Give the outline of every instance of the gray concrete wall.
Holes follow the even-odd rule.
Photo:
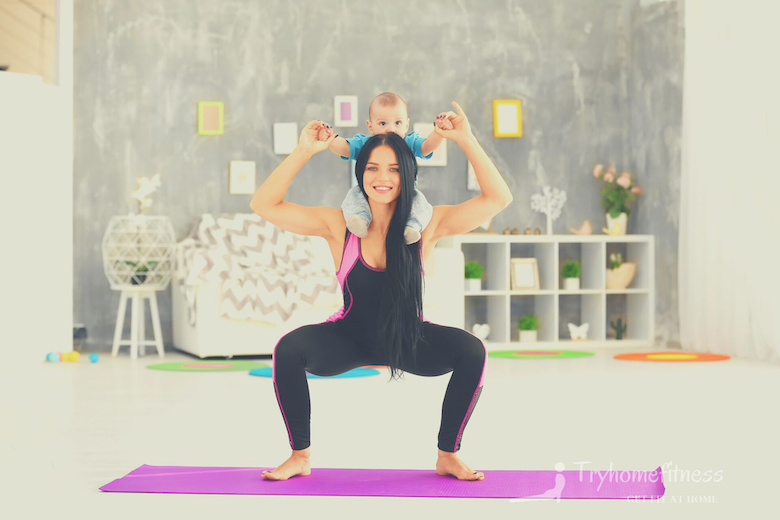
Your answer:
[[[284,121],[333,120],[333,95],[359,95],[362,121],[371,97],[388,89],[406,98],[412,122],[429,122],[454,99],[465,108],[478,139],[503,173],[514,194],[514,203],[495,219],[495,229],[544,226],[544,218],[530,209],[530,196],[547,183],[566,190],[570,198],[554,230],[561,233],[589,218],[599,230],[605,221],[597,183],[590,174],[594,162],[610,162],[633,171],[644,191],[629,222],[630,232],[655,234],[658,241],[657,341],[678,340],[676,273],[683,58],[683,0],[473,1],[386,2],[244,1],[168,0],[164,2],[83,0],[76,3],[75,60],[75,321],[88,325],[90,349],[110,348],[119,295],[110,289],[102,269],[100,242],[110,216],[128,212],[136,177],[162,173],[162,185],[154,195],[153,214],[170,215],[180,240],[203,212],[247,212],[250,196],[229,195],[227,177],[229,160],[256,160],[258,186],[284,157],[273,154],[272,125]],[[286,198],[301,204],[339,206],[350,185],[348,164],[325,152],[315,157],[296,177]],[[452,144],[447,168],[422,168],[418,185],[432,204],[457,204],[475,195],[466,189],[466,157]],[[523,100],[524,138],[499,140],[492,136],[492,100],[506,98]],[[225,134],[216,138],[196,135],[196,103],[203,100],[222,100],[225,104]],[[158,297],[166,346],[171,346],[170,288]],[[365,131],[364,126],[341,134]]]

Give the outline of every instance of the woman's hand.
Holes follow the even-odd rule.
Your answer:
[[[459,143],[473,136],[470,125],[466,116],[462,109],[454,100],[451,104],[455,107],[457,114],[450,111],[446,113],[446,117],[441,119],[445,119],[448,121],[438,121],[434,128],[435,132],[445,138],[455,141]],[[445,129],[451,124],[452,130]]]
[[[337,135],[334,135],[333,128],[321,121],[315,120],[308,123],[302,131],[299,139],[298,148],[313,155],[327,149]]]

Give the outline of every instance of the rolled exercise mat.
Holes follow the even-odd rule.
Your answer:
[[[125,476],[101,487],[101,491],[112,492],[270,495],[342,496],[443,497],[547,499],[619,499],[634,498],[657,499],[665,493],[661,466],[652,471],[591,471],[569,470],[564,471],[484,470],[485,479],[481,481],[461,481],[451,476],[440,476],[433,470],[312,468],[310,475],[293,477],[285,481],[274,481],[263,479],[262,472],[275,467],[187,467],[142,465]]]
[[[660,351],[658,352],[628,353],[615,355],[613,359],[632,361],[663,362],[698,362],[728,360],[730,357],[726,355],[703,353],[694,352],[668,351]]]
[[[369,368],[356,368],[334,376],[320,376],[306,372],[307,379],[315,379],[319,378],[326,379],[340,378],[361,377],[371,376],[379,374],[379,371]],[[249,373],[250,375],[271,378],[273,374],[272,367],[265,367],[252,370]]]
[[[174,371],[201,372],[214,372],[251,370],[257,368],[268,367],[266,363],[261,363],[249,360],[233,360],[227,361],[218,360],[214,361],[200,361],[176,362],[148,365],[147,369]]]
[[[593,352],[566,350],[514,350],[509,350],[491,351],[488,353],[489,357],[495,357],[519,359],[553,359],[564,358],[585,357],[594,356]]]

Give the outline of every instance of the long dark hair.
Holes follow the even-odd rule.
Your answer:
[[[368,199],[363,183],[363,175],[372,150],[381,145],[389,146],[395,152],[400,174],[401,188],[386,236],[386,262],[385,281],[381,300],[378,339],[380,352],[384,354],[384,360],[390,368],[391,380],[403,373],[399,367],[404,359],[402,346],[411,345],[412,354],[416,357],[418,341],[422,340],[422,301],[423,281],[421,241],[407,245],[404,238],[404,231],[411,212],[412,201],[414,196],[414,183],[417,176],[417,164],[413,154],[403,138],[392,132],[373,136],[367,140],[356,160],[355,174],[362,193]]]

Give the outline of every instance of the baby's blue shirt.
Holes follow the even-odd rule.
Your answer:
[[[426,156],[422,156],[421,145],[425,138],[420,136],[419,133],[413,131],[406,134],[404,140],[413,152],[416,157],[426,159],[430,159],[434,153],[432,152]],[[356,134],[353,138],[345,138],[350,147],[350,157],[340,156],[344,160],[356,160],[358,155],[366,141],[373,136],[362,134]]]

